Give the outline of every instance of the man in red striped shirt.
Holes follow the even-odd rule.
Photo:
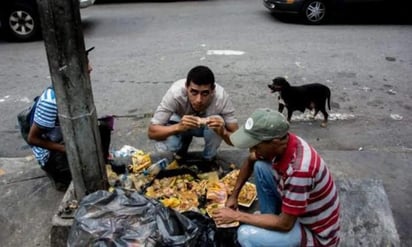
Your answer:
[[[337,246],[339,242],[339,201],[338,192],[330,172],[322,158],[308,143],[301,138],[289,132],[289,125],[285,117],[279,112],[267,108],[256,110],[242,127],[230,136],[231,141],[237,148],[249,148],[250,153],[242,166],[233,192],[227,201],[226,207],[217,211],[213,216],[214,220],[219,224],[228,223],[238,221],[242,223],[237,232],[239,244],[243,246]],[[251,214],[237,210],[237,199],[242,186],[254,172],[259,202],[260,214]]]

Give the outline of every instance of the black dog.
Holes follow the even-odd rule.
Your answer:
[[[268,86],[272,91],[272,93],[276,92],[280,92],[279,103],[279,112],[283,112],[284,107],[286,106],[288,112],[288,116],[287,118],[289,122],[294,111],[298,110],[303,112],[307,109],[311,110],[315,109],[314,118],[320,110],[324,114],[324,120],[321,125],[322,127],[326,127],[328,119],[328,114],[325,109],[326,101],[327,100],[328,107],[330,111],[330,97],[331,93],[329,88],[322,84],[317,83],[304,85],[300,86],[291,86],[285,78],[281,77],[276,77]],[[283,100],[284,104],[280,101]]]

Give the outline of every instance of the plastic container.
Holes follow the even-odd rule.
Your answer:
[[[119,176],[121,184],[124,189],[128,189],[128,190],[132,189],[133,182],[132,181],[130,177],[128,176],[130,175],[123,174]]]
[[[124,145],[121,149],[113,152],[113,156],[116,157],[128,157],[132,156],[135,152],[143,152],[133,147],[128,145]]]
[[[168,159],[164,158],[162,159],[161,159],[147,168],[144,173],[146,175],[156,176],[160,171],[165,169],[168,165],[169,163]]]

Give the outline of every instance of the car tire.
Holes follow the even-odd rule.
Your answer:
[[[6,38],[10,40],[19,42],[30,41],[40,38],[40,23],[38,15],[37,8],[33,6],[27,4],[17,3],[11,7],[9,11],[7,11],[3,18],[5,18],[1,21],[5,32]]]
[[[310,24],[320,24],[325,22],[329,13],[329,9],[327,4],[325,0],[307,0],[303,6],[301,13],[303,19],[305,23]]]

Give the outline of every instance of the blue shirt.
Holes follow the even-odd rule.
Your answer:
[[[43,130],[42,138],[48,140],[55,142],[61,142],[63,138],[59,124],[55,92],[53,88],[48,88],[43,92],[38,101],[36,107],[34,114],[33,123]],[[34,154],[40,165],[44,166],[48,160],[50,156],[50,151],[46,149],[36,146],[32,146],[32,150]]]

